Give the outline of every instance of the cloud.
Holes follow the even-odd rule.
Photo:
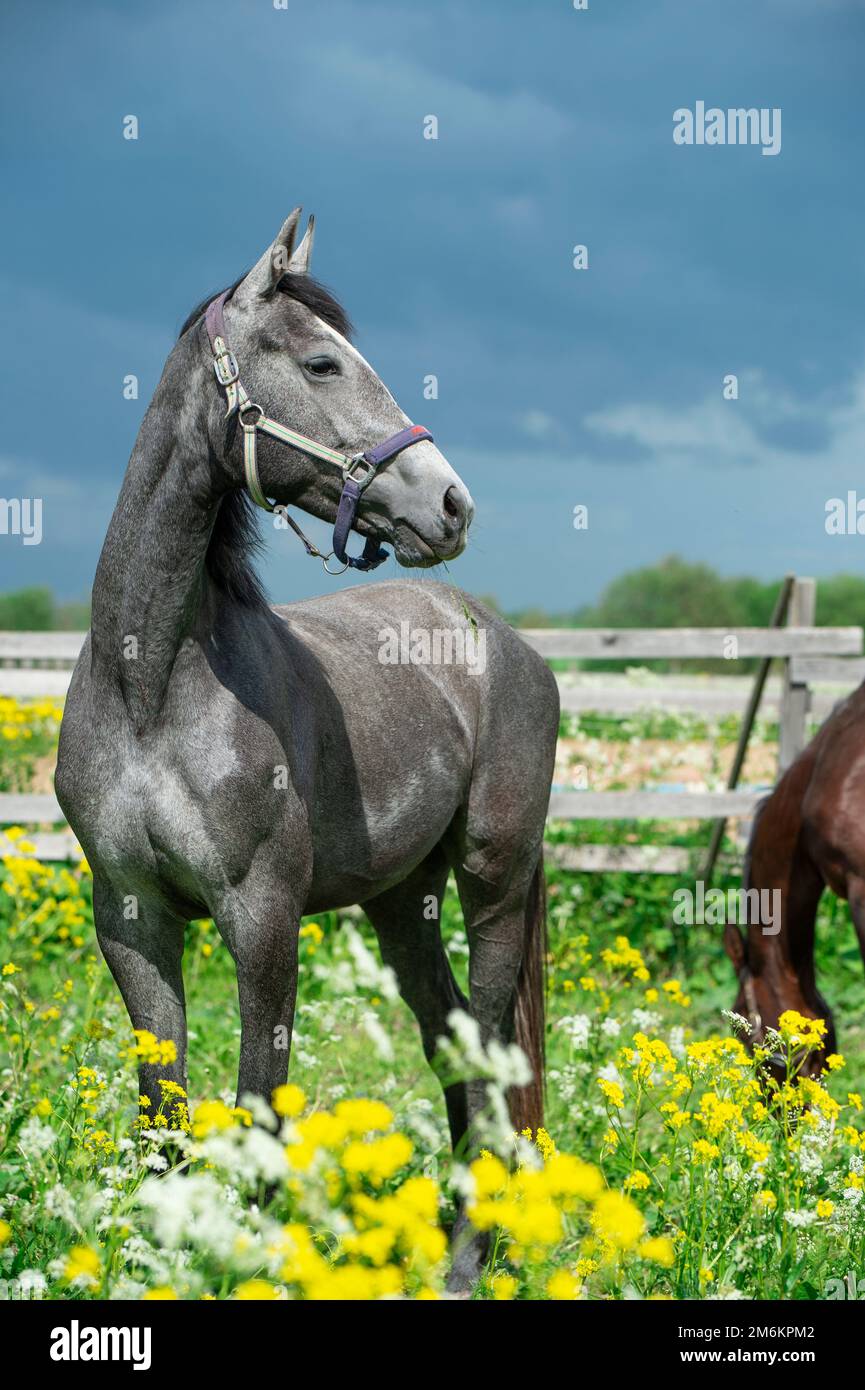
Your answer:
[[[780,468],[795,471],[839,471],[853,478],[865,444],[865,363],[831,401],[798,399],[781,387],[769,389],[763,373],[753,369],[740,376],[738,400],[724,400],[720,390],[694,404],[626,403],[584,416],[584,427],[601,437],[636,444],[642,450],[644,462],[680,464],[687,462],[698,468]],[[771,442],[771,432],[781,426],[819,432],[826,442],[816,448],[801,450],[794,441],[787,445]]]

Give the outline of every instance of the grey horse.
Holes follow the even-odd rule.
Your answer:
[[[187,320],[146,412],[101,553],[93,589],[92,626],[72,679],[61,732],[55,790],[93,869],[96,935],[134,1025],[177,1044],[174,1065],[141,1068],[140,1089],[158,1106],[160,1076],[186,1086],[186,1019],[181,964],[187,922],[211,915],[236,964],[241,1025],[238,1095],[269,1096],[286,1079],[297,984],[299,922],[303,915],[361,903],[418,1024],[430,1061],[456,1007],[472,1013],[484,1040],[518,1041],[532,1061],[534,1082],[510,1092],[512,1117],[518,1128],[542,1123],[545,915],[542,845],[558,725],[558,696],[550,670],[507,625],[451,587],[417,580],[364,584],[307,602],[270,608],[251,565],[258,534],[244,476],[242,439],[216,379],[201,305]],[[349,324],[337,301],[309,273],[311,229],[295,249],[299,208],[226,301],[224,324],[245,385],[264,412],[334,450],[368,448],[409,423],[386,388],[349,341]],[[428,437],[382,466],[362,495],[356,522],[358,533],[390,544],[402,566],[426,568],[463,551],[474,507],[464,485]],[[333,522],[343,481],[339,470],[275,439],[263,439],[257,460],[265,495]],[[454,980],[442,942],[437,910],[453,868],[470,948],[468,1002]],[[465,1148],[487,1096],[484,1083],[450,1083],[444,1092],[453,1144]],[[451,1278],[465,1287],[479,1270],[483,1242],[464,1242]],[[460,650],[479,652],[485,637],[485,662],[456,661]]]

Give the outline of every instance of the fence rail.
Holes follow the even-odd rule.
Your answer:
[[[865,679],[862,628],[814,626],[815,584],[810,578],[794,581],[787,626],[767,628],[584,629],[522,629],[519,635],[548,661],[777,658],[782,664],[781,681],[763,700],[779,714],[779,765],[782,771],[806,744],[808,714],[827,714],[835,697],[812,689],[818,681],[848,689]],[[565,788],[552,791],[549,820],[692,820],[749,819],[763,791],[750,789],[719,791],[578,791]],[[564,711],[631,712],[653,706],[717,713],[744,710],[749,691],[742,682],[734,695],[717,685],[728,677],[710,677],[700,688],[683,685],[683,676],[667,676],[636,687],[623,684],[620,677],[610,677],[607,686],[596,684],[601,677],[565,674],[558,677]],[[81,633],[0,632],[0,695],[62,697],[86,634]],[[549,847],[552,858],[569,866],[635,872],[678,872],[691,861],[691,852],[673,847],[586,845]],[[64,818],[54,795],[0,794],[0,825],[61,826]],[[41,829],[29,835],[42,859],[71,859],[81,854],[69,829]]]
[[[859,656],[863,649],[863,633],[860,627],[803,627],[771,629],[748,628],[650,629],[520,629],[520,635],[546,659],[695,659],[732,659],[741,659],[757,657],[787,658],[806,656]]]

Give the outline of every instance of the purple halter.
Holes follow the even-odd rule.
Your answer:
[[[361,496],[381,466],[413,444],[434,438],[429,430],[419,425],[408,426],[379,444],[352,456],[336,451],[266,416],[261,406],[251,400],[240,381],[238,365],[228,343],[223,310],[230,293],[226,292],[210,302],[205,313],[205,325],[212,352],[215,375],[226,396],[226,417],[236,415],[244,433],[244,469],[247,488],[254,502],[263,509],[281,515],[300,538],[309,554],[323,560],[325,569],[330,575],[342,572],[328,570],[328,562],[334,555],[344,568],[350,567],[363,571],[374,569],[389,556],[373,537],[367,537],[361,556],[351,557],[346,552],[348,537],[355,523]],[[333,531],[333,548],[329,555],[322,554],[308,539],[283,505],[270,503],[262,490],[258,474],[256,444],[259,431],[307,454],[338,466],[345,475]]]

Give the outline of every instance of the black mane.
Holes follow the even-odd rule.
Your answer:
[[[262,542],[258,526],[257,508],[244,488],[226,494],[219,507],[206,557],[206,569],[213,583],[230,598],[246,607],[267,606],[267,598],[253,564],[254,556],[261,550]],[[352,326],[343,308],[326,287],[310,276],[285,273],[277,289],[306,307],[346,338],[351,338]],[[207,305],[222,291],[217,291],[198,304],[184,321],[178,336],[182,337],[201,320]],[[229,289],[232,294],[246,276],[241,276]]]

